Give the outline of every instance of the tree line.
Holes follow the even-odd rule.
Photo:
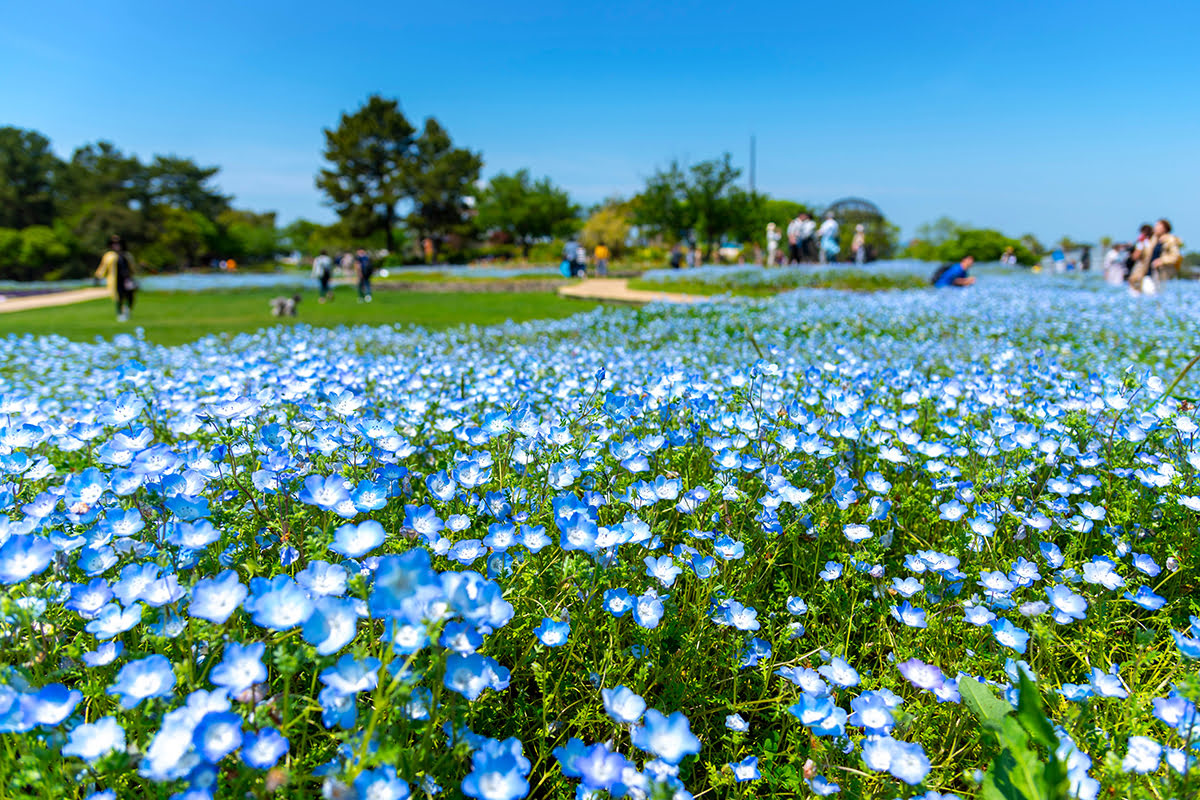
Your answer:
[[[651,173],[633,198],[614,197],[585,210],[547,177],[536,177],[524,169],[496,174],[485,183],[479,179],[485,162],[481,153],[456,144],[445,127],[433,116],[415,126],[395,100],[375,95],[324,131],[323,164],[313,181],[338,220],[329,226],[301,219],[279,228],[274,213],[237,209],[215,183],[220,170],[177,155],[156,155],[145,161],[104,140],[76,148],[68,159],[59,159],[42,133],[0,126],[0,278],[17,279],[74,277],[89,274],[113,232],[121,234],[142,262],[157,268],[192,267],[220,257],[249,262],[272,260],[282,252],[316,253],[365,246],[389,251],[389,262],[458,261],[481,257],[554,259],[560,240],[577,236],[584,245],[607,244],[615,257],[660,258],[664,248],[682,242],[703,249],[709,262],[724,241],[760,246],[769,221],[783,227],[801,212],[816,213],[817,208],[743,188],[741,172],[728,153],[685,166],[675,161]],[[945,218],[919,229],[917,238],[901,251],[897,227],[882,219],[868,226],[868,249],[880,258],[898,254],[945,261],[967,247],[980,259],[994,258],[1011,245],[1022,262],[1034,263],[1042,248],[1032,237],[1014,241],[995,231],[973,229]],[[848,255],[854,225],[842,225],[843,250]]]

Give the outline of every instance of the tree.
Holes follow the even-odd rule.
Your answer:
[[[593,248],[602,243],[609,248],[614,258],[618,258],[624,253],[632,226],[633,211],[632,203],[614,197],[594,210],[584,223],[581,235],[581,241],[586,247]]]
[[[677,161],[672,161],[667,170],[657,170],[646,182],[645,188],[633,200],[633,221],[645,233],[672,241],[685,235],[692,225],[692,217],[686,203],[687,178]]]
[[[412,162],[415,130],[399,108],[398,101],[372,95],[364,106],[352,114],[343,114],[337,129],[324,129],[326,145],[322,156],[331,166],[320,170],[315,183],[353,233],[365,236],[378,231],[384,231],[387,249],[392,251],[395,245],[393,230],[397,221],[397,205],[411,190],[413,178]]]
[[[180,266],[190,267],[196,263],[200,254],[207,251],[215,242],[218,232],[216,225],[201,213],[168,206],[164,211],[162,231],[158,239],[160,245],[175,256]]]
[[[483,163],[481,155],[467,149],[455,147],[447,131],[433,118],[428,118],[415,145],[415,155],[409,164],[406,183],[414,208],[408,219],[409,226],[422,237],[428,237],[433,241],[435,252],[451,236],[466,236],[469,227],[468,218],[470,205]]]
[[[529,248],[534,240],[569,234],[577,223],[579,208],[572,203],[566,191],[553,185],[547,176],[533,182],[527,170],[522,169],[512,174],[500,173],[492,178],[479,198],[476,225],[483,230],[498,230],[510,235],[514,241],[521,245],[523,257],[528,258]]]
[[[742,171],[732,166],[730,153],[725,153],[721,158],[704,161],[690,167],[690,180],[686,183],[684,192],[693,222],[700,239],[705,245],[705,259],[709,258],[714,245],[719,244],[720,237],[736,224],[739,213],[744,214],[751,202],[748,196],[734,185]]]
[[[49,140],[39,132],[13,127],[0,127],[0,227],[19,229],[36,225],[46,226],[51,224],[55,216],[54,189],[56,176],[61,170],[61,163],[51,150]]]
[[[190,159],[173,156],[157,156],[145,171],[148,182],[148,201],[160,205],[165,205],[200,214],[212,220],[230,207],[230,197],[221,194],[208,183],[219,173],[219,167],[201,167]]]
[[[216,220],[220,230],[217,245],[221,255],[249,261],[264,261],[275,256],[279,250],[281,238],[276,226],[276,216],[274,212],[257,213],[244,210],[229,209],[221,213]]]
[[[970,226],[968,226],[957,222],[948,216],[944,215],[931,223],[924,223],[915,230],[917,239],[936,247],[956,237],[960,231]]]

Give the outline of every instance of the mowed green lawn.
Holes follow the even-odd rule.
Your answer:
[[[276,289],[236,291],[139,293],[130,322],[116,322],[114,305],[109,299],[43,309],[0,314],[0,337],[12,334],[58,334],[77,341],[92,341],[98,336],[106,338],[142,327],[147,340],[170,346],[190,342],[209,334],[251,332],[271,325],[302,323],[318,326],[409,324],[441,329],[462,324],[484,324],[564,317],[596,307],[595,303],[560,298],[553,292],[523,292],[421,293],[377,290],[371,304],[359,304],[352,288],[341,287],[332,303],[318,304],[315,292],[303,290],[297,318],[276,318],[270,315],[269,299],[287,293]]]

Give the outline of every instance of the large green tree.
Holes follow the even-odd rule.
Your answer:
[[[428,118],[415,145],[415,152],[407,170],[407,188],[414,207],[408,218],[409,227],[420,236],[431,238],[436,252],[450,237],[465,237],[470,228],[469,216],[470,208],[468,198],[473,198],[483,161],[481,155],[468,149],[455,147],[449,133],[433,118]]]
[[[61,162],[54,154],[46,137],[35,131],[6,126],[0,128],[0,227],[17,229],[37,225],[50,225],[55,216],[54,189],[56,178],[61,169]]]
[[[732,166],[730,153],[726,153],[720,158],[700,162],[689,168],[690,178],[685,187],[685,196],[691,212],[692,222],[700,241],[705,244],[705,257],[709,258],[714,245],[718,245],[721,237],[735,227],[748,212],[753,203],[748,194],[736,187],[736,182],[742,171]]]
[[[646,235],[661,237],[670,243],[684,236],[692,225],[692,216],[686,201],[687,177],[677,161],[672,161],[668,168],[656,170],[646,181],[645,187],[633,200],[633,221]]]
[[[326,145],[322,155],[330,165],[321,170],[316,179],[316,185],[326,196],[341,218],[354,233],[365,236],[383,230],[388,251],[395,249],[394,229],[398,220],[398,203],[412,192],[415,130],[400,109],[398,102],[374,95],[356,112],[342,115],[337,129],[324,129]]]
[[[534,181],[526,168],[511,174],[500,173],[492,178],[478,200],[476,224],[483,231],[501,231],[510,235],[514,241],[521,245],[523,254],[527,257],[531,243],[537,239],[571,234],[578,221],[579,208],[572,203],[567,192],[553,184],[547,176]]]

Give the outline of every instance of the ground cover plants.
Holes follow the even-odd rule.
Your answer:
[[[869,265],[865,267],[849,265],[803,265],[766,269],[744,266],[710,266],[687,270],[659,269],[649,271],[630,281],[630,288],[644,290],[659,290],[706,295],[730,294],[739,296],[768,297],[794,289],[830,289],[861,292],[928,287],[928,276],[934,267],[926,262],[895,261]]]
[[[961,292],[793,292],[771,299],[597,310],[567,318],[448,330],[286,327],[167,348],[127,335],[88,345],[53,336],[2,339],[0,581],[0,784],[8,794],[35,797],[462,797],[508,800],[521,797],[1190,797],[1196,792],[1197,522],[1200,517],[1195,372],[1184,374],[1200,331],[1196,287],[1180,285],[1141,305],[1075,281],[1008,275]]]

